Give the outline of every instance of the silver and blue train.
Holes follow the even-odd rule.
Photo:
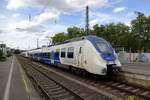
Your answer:
[[[24,56],[29,57],[37,61],[48,64],[56,65],[61,67],[62,66],[68,66],[68,68],[75,68],[79,69],[84,70],[90,73],[100,75],[106,75],[110,73],[115,73],[119,71],[121,69],[121,65],[118,59],[118,57],[115,51],[112,47],[109,42],[108,42],[102,38],[96,36],[90,35],[89,36],[85,36],[76,38],[66,41],[65,42],[61,44],[53,45],[49,47],[33,50],[32,50],[25,52],[22,53]]]

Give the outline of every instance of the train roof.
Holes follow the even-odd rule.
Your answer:
[[[44,47],[46,48],[58,45],[69,43],[83,40],[87,40],[94,41],[96,39],[100,39],[98,40],[102,41],[106,42],[107,41],[102,38],[94,35],[88,35],[86,36],[78,37],[68,40],[64,41],[64,42],[51,45],[47,47]],[[28,52],[37,51],[43,49],[45,48],[37,48],[38,49],[33,49],[28,51]]]
[[[88,35],[86,36],[78,37],[68,40],[65,41],[61,43],[55,44],[56,45],[68,43],[77,41],[86,40],[93,40],[98,38],[99,39],[102,41],[106,41],[102,38],[94,35]]]

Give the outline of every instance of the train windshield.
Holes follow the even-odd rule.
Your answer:
[[[96,42],[96,47],[103,53],[112,54],[113,53],[112,49],[108,46],[109,45],[103,42]]]
[[[113,53],[113,49],[112,48],[108,42],[102,38],[101,38],[94,36],[90,36],[86,38],[94,45],[94,46],[98,51],[104,54],[112,54]]]

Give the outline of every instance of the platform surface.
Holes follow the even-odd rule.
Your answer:
[[[131,64],[126,64],[122,65],[123,72],[124,71],[129,72],[142,74],[149,75],[150,75],[150,63],[129,63]]]
[[[13,57],[7,58],[8,59],[4,62],[0,62],[0,100],[29,100],[29,97],[25,87],[24,80],[23,82],[22,76],[21,69],[20,71],[19,65],[14,55]]]

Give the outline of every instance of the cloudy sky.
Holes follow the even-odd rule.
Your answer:
[[[0,3],[0,42],[2,41],[7,44],[7,46],[15,48],[25,49],[29,49],[34,48],[37,46],[36,42],[38,37],[40,44],[40,45],[47,44],[48,42],[47,36],[52,36],[56,33],[61,32],[66,32],[67,27],[75,26],[80,27],[84,27],[85,25],[85,6],[89,4],[90,10],[90,27],[91,27],[95,24],[106,24],[112,22],[116,23],[118,22],[122,22],[126,24],[126,25],[130,25],[130,21],[136,17],[136,16],[133,11],[138,11],[142,12],[148,16],[149,14],[150,16],[150,10],[149,6],[150,4],[150,0],[1,0]]]

